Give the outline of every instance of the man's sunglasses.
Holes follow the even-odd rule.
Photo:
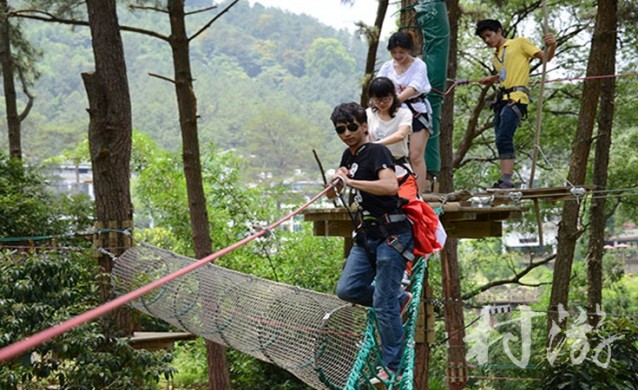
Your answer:
[[[346,129],[350,131],[350,132],[354,132],[358,130],[360,126],[359,124],[353,123],[348,123],[350,124],[337,126],[336,125],[335,130],[338,134],[343,134],[346,130]]]

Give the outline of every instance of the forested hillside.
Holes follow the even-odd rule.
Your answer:
[[[359,100],[360,82],[367,47],[363,39],[355,34],[325,26],[309,16],[293,14],[240,1],[191,43],[191,58],[200,118],[199,127],[202,146],[213,140],[221,149],[232,149],[247,158],[249,177],[261,172],[273,172],[276,178],[289,176],[294,168],[318,172],[311,152],[313,147],[327,163],[335,164],[342,147],[332,131],[329,116],[333,106],[341,101]],[[28,20],[23,22],[29,41],[43,53],[37,67],[42,75],[31,90],[36,98],[34,107],[23,128],[24,148],[27,160],[40,161],[72,147],[86,136],[88,121],[86,95],[80,73],[94,71],[89,28]],[[123,35],[132,103],[134,128],[148,134],[161,145],[171,150],[178,150],[181,143],[176,101],[173,84],[151,74],[172,78],[171,50],[167,42],[140,34],[125,31]],[[168,17],[164,14],[142,9],[133,10],[122,7],[119,11],[120,24],[169,34]],[[190,35],[199,30],[213,15],[224,7],[223,2],[215,11],[188,16],[187,27]],[[204,8],[209,2],[188,1],[189,10]],[[6,137],[2,137],[0,143],[5,149]],[[0,131],[6,135],[6,122]]]

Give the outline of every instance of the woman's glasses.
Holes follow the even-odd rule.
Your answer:
[[[385,104],[390,103],[393,99],[394,97],[390,95],[389,96],[381,97],[374,97],[370,99],[371,102],[376,105],[381,104]]]
[[[350,132],[354,132],[358,130],[360,126],[359,124],[355,123],[350,123],[346,125],[340,125],[335,127],[335,131],[339,134],[343,134],[346,130],[346,129],[350,131]]]

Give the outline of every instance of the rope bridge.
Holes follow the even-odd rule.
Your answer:
[[[275,282],[223,268],[210,263],[141,296],[131,303],[134,308],[165,321],[179,328],[286,369],[307,384],[317,389],[358,389],[371,387],[369,379],[374,376],[380,361],[380,354],[373,310],[351,305],[333,296]],[[195,260],[143,243],[120,256],[113,270],[116,292],[125,293],[191,264]],[[389,388],[412,389],[414,357],[414,333],[421,288],[426,262],[421,258],[414,267],[412,286],[413,299],[408,310],[408,318],[404,326],[406,331],[406,346],[401,364],[402,380],[385,384]]]
[[[215,266],[212,261],[265,234],[299,213],[329,190],[332,184],[295,211],[264,229],[202,259],[195,260],[145,244],[130,249],[116,259],[112,274],[116,291],[122,295],[97,307],[0,349],[0,362],[18,357],[31,349],[84,323],[95,319],[127,303],[144,312],[162,319],[182,329],[280,366],[289,371],[314,388],[323,389],[360,389],[369,387],[380,361],[380,351],[376,341],[379,337],[376,331],[374,311],[356,307],[333,296],[270,281]],[[414,297],[407,310],[409,317],[405,326],[406,346],[398,373],[404,373],[403,378],[391,378],[382,383],[389,388],[412,389],[414,357],[414,335],[418,305],[426,262],[422,257],[413,268],[412,292]],[[437,243],[441,239],[440,222],[425,218],[421,222],[428,224],[428,240],[436,234]]]

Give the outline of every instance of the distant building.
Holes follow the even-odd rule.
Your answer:
[[[92,175],[92,168],[90,163],[82,163],[77,165],[71,164],[52,165],[47,169],[46,173],[49,180],[50,186],[56,192],[70,195],[83,193],[88,195],[91,199],[95,199]]]
[[[540,254],[555,251],[557,246],[558,222],[544,222],[542,226],[543,244],[541,247],[540,239],[540,235],[538,231],[531,232],[522,232],[517,230],[510,224],[505,225],[508,227],[506,234],[505,232],[502,240],[505,248],[508,249],[524,252],[531,252]]]
[[[623,259],[625,264],[625,272],[633,274],[638,274],[638,228],[634,223],[630,222],[624,224],[622,230],[617,234],[606,239],[604,243],[604,249],[611,253],[615,253]]]

